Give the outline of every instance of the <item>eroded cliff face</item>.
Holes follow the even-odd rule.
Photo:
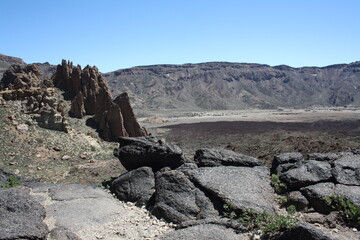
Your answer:
[[[57,69],[52,78],[54,85],[59,88],[65,91],[66,98],[70,99],[71,101],[70,115],[77,118],[82,118],[86,115],[94,115],[93,119],[98,126],[99,131],[102,137],[106,140],[117,140],[117,138],[127,136],[147,136],[146,130],[139,125],[132,110],[131,105],[126,93],[121,94],[120,96],[113,101],[107,82],[96,67],[87,66],[83,69],[79,66],[73,66],[72,62],[63,60],[61,65],[57,65]]]
[[[272,67],[267,65],[242,63],[210,62],[209,63],[174,65],[164,65],[142,66],[125,69],[103,74],[108,81],[112,94],[118,94],[126,90],[130,96],[134,107],[142,109],[182,109],[186,110],[217,109],[276,108],[280,107],[303,108],[314,106],[360,106],[360,62],[322,67],[312,67],[294,68],[284,65]]]

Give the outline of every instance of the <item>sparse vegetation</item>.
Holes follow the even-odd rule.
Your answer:
[[[297,213],[296,207],[293,205],[289,205],[286,209],[287,213],[291,215],[295,215],[293,214]]]
[[[349,226],[355,227],[360,230],[360,206],[355,205],[354,203],[348,200],[343,196],[337,195],[332,195],[328,197],[324,197],[324,199],[327,205],[331,206],[333,209],[341,212],[345,220]]]
[[[298,221],[298,219],[294,217],[290,216],[286,216],[277,214],[271,214],[264,212],[259,213],[251,209],[243,209],[239,210],[231,203],[227,203],[223,205],[224,211],[224,216],[229,218],[238,220],[242,224],[249,230],[253,230],[257,229],[261,230],[264,238],[269,238],[294,227]]]
[[[281,181],[278,175],[276,174],[272,174],[271,177],[271,185],[274,189],[276,193],[281,194],[285,192],[286,192],[287,188],[287,185]]]
[[[14,176],[9,176],[7,180],[8,182],[9,183],[4,183],[0,185],[0,188],[10,188],[15,187],[21,185],[22,185],[22,183],[19,179]]]

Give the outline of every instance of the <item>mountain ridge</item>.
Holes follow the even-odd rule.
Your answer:
[[[307,66],[298,68],[285,65],[270,66],[266,64],[252,63],[242,63],[219,61],[212,62],[176,64],[163,64],[139,66],[117,70],[102,74],[109,84],[111,93],[115,96],[124,91],[128,92],[133,106],[138,109],[152,109],[205,110],[230,110],[254,108],[265,109],[288,108],[306,108],[314,106],[332,107],[337,106],[360,107],[360,61],[347,64],[334,64],[322,67]],[[48,63],[35,63],[43,72],[44,77],[49,78],[57,67]],[[8,66],[16,58],[0,55],[0,64]],[[0,75],[2,70],[0,66]]]

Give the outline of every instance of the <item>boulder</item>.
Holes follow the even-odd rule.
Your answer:
[[[146,130],[140,126],[138,122],[132,109],[128,95],[125,91],[117,97],[115,98],[114,103],[115,103],[120,107],[122,116],[123,116],[124,120],[124,126],[129,136],[135,137],[142,136],[146,136],[147,134]]]
[[[300,223],[295,226],[295,227],[288,230],[279,236],[275,237],[274,240],[324,240],[330,240],[334,239],[332,238],[321,230],[310,224],[304,223]]]
[[[42,222],[46,215],[44,207],[30,196],[30,189],[23,187],[16,187],[14,188],[0,189],[0,239],[45,239],[49,231],[47,225]]]
[[[351,186],[339,184],[336,184],[335,187],[335,195],[339,195],[344,197],[348,200],[355,204],[355,205],[360,206],[360,186]]]
[[[360,155],[345,155],[339,159],[334,162],[334,167],[332,172],[335,178],[337,183],[348,185],[355,185],[360,186]]]
[[[227,228],[223,226],[214,224],[205,224],[201,225],[198,225],[178,230],[170,232],[160,237],[161,240],[183,240],[187,239],[208,240],[248,240],[249,236],[246,234],[237,234],[233,229]]]
[[[326,214],[330,213],[333,209],[329,206],[327,205],[325,199],[324,201],[324,197],[327,197],[335,194],[335,186],[332,182],[329,182],[325,183],[320,183],[310,186],[302,188],[301,189],[301,193],[308,199],[309,203],[309,205],[313,207],[316,211],[321,213]]]
[[[213,167],[199,168],[195,174],[193,181],[215,199],[220,199],[224,203],[231,203],[239,209],[252,209],[258,212],[262,212],[265,211],[270,213],[274,213],[274,207],[276,203],[276,196],[273,189],[270,185],[270,175],[268,169],[262,166],[250,168],[246,167],[221,166],[219,167]]]
[[[110,189],[120,200],[134,202],[138,206],[146,206],[148,202],[154,193],[155,191],[155,177],[153,172],[151,168],[147,167],[142,167],[137,169],[136,169],[126,173],[120,176],[111,183]]]
[[[303,187],[318,183],[319,182],[323,182],[328,180],[332,177],[331,170],[331,166],[328,162],[309,160],[305,162],[299,162],[295,165],[296,167],[284,172],[280,174],[280,179],[291,189],[297,190]]]
[[[304,159],[303,155],[301,153],[297,152],[290,152],[286,153],[281,153],[276,156],[275,157],[272,163],[271,172],[274,173],[280,164],[281,165],[290,163],[292,164],[300,161]]]
[[[227,166],[245,166],[250,167],[259,166],[260,162],[256,158],[245,155],[228,150],[222,149],[212,149],[204,148],[196,151],[194,158],[195,163],[200,167],[204,167]]]
[[[286,206],[294,205],[295,206],[297,211],[301,211],[305,210],[308,206],[309,202],[306,198],[305,195],[304,197],[300,191],[292,191],[287,194],[287,199]]]
[[[169,143],[162,139],[159,139],[155,137],[148,136],[146,137],[123,137],[119,138],[120,147],[116,150],[116,154],[124,167],[129,171],[143,166],[147,166],[153,168],[154,172],[164,167],[169,167],[173,169],[178,167],[184,163],[188,161],[183,154],[181,149],[177,146],[173,144]]]
[[[164,169],[156,173],[156,182],[155,203],[151,210],[152,214],[160,218],[163,218],[167,221],[176,223],[180,223],[184,221],[192,220],[210,217],[217,216],[218,212],[214,208],[212,202],[206,197],[204,193],[197,188],[188,178],[185,174],[177,170],[168,170]]]

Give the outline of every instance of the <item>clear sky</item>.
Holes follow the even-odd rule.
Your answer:
[[[139,65],[194,63],[212,61],[247,62],[275,65],[284,64],[295,67],[308,66],[322,66],[340,63],[348,63],[360,60],[360,0],[354,0],[232,0],[77,0],[0,0],[0,53],[21,58],[27,63],[48,61],[52,64],[58,64],[63,59],[68,59],[83,66],[88,64],[98,66],[101,72],[106,72]]]

